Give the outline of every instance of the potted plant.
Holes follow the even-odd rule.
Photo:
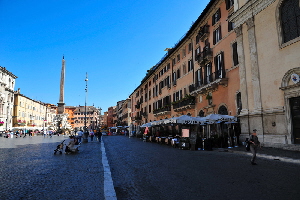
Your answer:
[[[208,100],[212,99],[212,96],[209,92],[206,97],[207,101]]]

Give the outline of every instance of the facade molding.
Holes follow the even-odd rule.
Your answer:
[[[235,22],[234,23],[237,28],[238,27],[245,23],[248,19],[256,15],[266,8],[276,0],[253,0],[251,1],[247,1],[247,3],[240,8],[230,16],[229,21]]]

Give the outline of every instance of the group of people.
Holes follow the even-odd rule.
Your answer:
[[[27,135],[31,137],[35,134],[38,134],[36,133],[32,130],[18,130],[14,132],[10,130],[4,132],[4,137],[7,138],[15,138],[13,137],[17,138],[20,137],[21,139],[21,137],[25,138]]]
[[[95,136],[97,138],[100,143],[101,141],[102,133],[99,129],[97,130],[93,130],[91,129],[88,133],[88,134],[91,139],[92,142],[94,139]],[[80,143],[84,134],[82,130],[81,129],[76,132],[76,133],[78,140],[79,144]]]

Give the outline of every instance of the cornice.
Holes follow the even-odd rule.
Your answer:
[[[245,23],[248,19],[258,14],[259,13],[275,1],[276,0],[252,0],[250,1],[249,1],[235,12],[230,16],[229,21],[234,22],[236,28],[237,27],[238,27]]]
[[[11,72],[9,71],[4,67],[0,66],[0,71],[10,76],[14,79],[19,78]]]

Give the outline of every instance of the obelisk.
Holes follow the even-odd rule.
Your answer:
[[[64,57],[63,55],[62,64],[61,74],[60,85],[60,92],[59,101],[58,103],[57,114],[64,114],[65,110],[64,95],[64,87],[65,71],[65,62]]]

